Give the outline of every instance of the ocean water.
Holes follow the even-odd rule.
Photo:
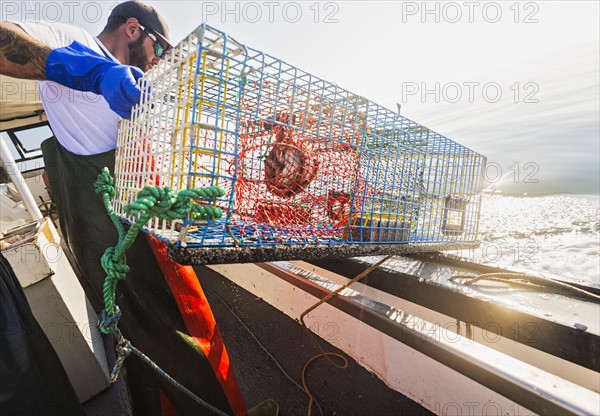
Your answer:
[[[509,196],[497,194],[487,194],[483,196],[480,221],[480,247],[456,253],[470,260],[480,263],[569,280],[587,283],[600,284],[600,197],[596,195]]]

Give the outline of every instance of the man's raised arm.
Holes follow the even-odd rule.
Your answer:
[[[137,85],[137,80],[144,75],[139,68],[127,65],[122,65],[107,58],[75,40],[71,45],[62,48],[52,49],[30,36],[15,24],[9,23],[0,23],[0,74],[23,79],[32,79],[53,81],[72,89],[91,92],[103,96],[108,103],[111,109],[124,118],[130,118],[132,107],[140,102],[141,92]]]
[[[52,49],[29,35],[16,24],[8,22],[0,22],[0,74],[11,76],[16,78],[42,80],[46,80],[46,61]]]

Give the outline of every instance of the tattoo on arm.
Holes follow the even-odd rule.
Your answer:
[[[0,25],[0,74],[6,75],[23,79],[31,79],[46,80],[45,67],[47,58],[52,49],[30,36],[15,24],[3,21]]]

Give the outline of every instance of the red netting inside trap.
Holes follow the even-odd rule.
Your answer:
[[[334,123],[332,111],[323,111],[323,105],[311,104],[307,98],[300,107],[303,111],[284,110],[277,112],[268,107],[257,117],[248,111],[240,122],[238,179],[235,188],[236,211],[242,224],[263,224],[284,239],[314,240],[347,238],[352,212],[359,212],[363,201],[368,192],[364,182],[360,180],[359,151],[360,135],[357,128],[351,128]],[[318,110],[323,115],[317,118]],[[261,228],[253,230],[255,235]],[[250,108],[251,103],[244,103]]]

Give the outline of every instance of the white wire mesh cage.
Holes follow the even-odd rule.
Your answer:
[[[264,53],[242,45],[227,35],[203,24],[177,46],[154,68],[144,76],[144,102],[135,109],[132,119],[121,121],[117,148],[115,173],[117,192],[114,207],[117,214],[130,221],[123,207],[134,201],[137,193],[144,186],[170,187],[175,190],[213,186],[223,187],[225,195],[214,202],[225,213],[222,217],[199,221],[188,219],[177,221],[152,220],[145,230],[179,247],[217,248],[221,247],[248,248],[288,246],[389,246],[410,243],[421,246],[433,243],[476,243],[485,157],[392,111]]]

